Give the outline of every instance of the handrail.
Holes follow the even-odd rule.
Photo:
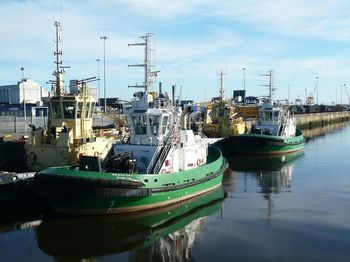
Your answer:
[[[154,163],[156,159],[156,157],[160,151],[163,146],[162,144],[159,144],[157,148],[156,149],[155,153],[154,153],[152,158],[147,168],[147,174],[149,174],[151,172],[152,168],[154,165]]]
[[[202,132],[198,132],[198,135],[202,138],[209,138]]]
[[[166,140],[165,144],[160,144],[157,148],[147,168],[147,174],[151,173],[153,168],[153,173],[158,173],[168,153],[170,148],[171,148],[171,137],[174,135],[175,131],[175,127],[173,127],[169,134],[166,138]]]

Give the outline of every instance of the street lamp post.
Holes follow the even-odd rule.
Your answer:
[[[243,68],[243,88],[245,91],[245,72],[246,68]]]
[[[343,85],[340,85],[340,104],[342,104],[342,93]]]
[[[102,36],[101,35],[100,40],[103,40],[103,51],[104,67],[104,111],[106,114],[106,79],[105,62],[105,43],[108,38],[107,36]]]
[[[319,103],[319,99],[318,101],[319,96],[319,92],[318,83],[319,78],[317,75],[316,79],[316,83],[317,95],[317,106]]]
[[[338,104],[338,92],[337,94],[338,89],[336,89],[336,102],[335,100],[336,103],[334,104]]]
[[[24,112],[24,132],[26,132],[26,101],[25,92],[25,88],[24,81],[25,83],[24,72],[24,67],[21,67],[20,69],[22,72],[22,80],[23,96]]]
[[[98,104],[100,107],[100,72],[99,67],[100,63],[100,59],[96,59],[97,64],[97,68],[98,72],[97,70],[98,85]]]

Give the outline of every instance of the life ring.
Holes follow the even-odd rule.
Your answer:
[[[99,152],[97,151],[94,152],[94,157],[98,157],[99,156]]]

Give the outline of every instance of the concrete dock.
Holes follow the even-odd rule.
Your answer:
[[[322,113],[302,114],[298,114],[294,115],[296,120],[297,128],[302,129],[315,127],[328,125],[329,124],[340,122],[345,122],[350,120],[350,111],[346,111],[342,112],[330,112]]]

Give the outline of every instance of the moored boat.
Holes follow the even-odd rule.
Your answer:
[[[224,74],[222,70],[220,73],[220,97],[212,99],[212,102],[206,105],[206,109],[204,117],[204,121],[202,125],[202,129],[204,134],[209,137],[215,138],[220,137],[226,137],[234,135],[244,134],[246,129],[245,123],[241,117],[237,117],[237,107],[233,105],[231,101],[226,100],[224,94],[224,81],[223,76]]]
[[[125,144],[121,141],[114,146],[114,154],[107,156],[102,162],[99,157],[80,155],[80,166],[68,166],[48,168],[37,173],[35,179],[38,186],[39,194],[46,198],[54,209],[59,212],[75,214],[91,214],[122,213],[138,211],[165,206],[197,196],[215,189],[221,185],[223,172],[226,167],[226,163],[219,149],[208,145],[208,141],[202,138],[200,134],[196,134],[190,129],[184,129],[187,115],[181,113],[181,108],[174,102],[175,87],[173,90],[171,99],[159,89],[159,95],[149,91],[150,84],[155,73],[150,70],[151,66],[148,60],[149,43],[151,35],[143,36],[145,49],[145,74],[144,91],[136,92],[130,106],[124,108],[130,130],[130,139]]]
[[[55,80],[51,81],[53,85],[52,96],[48,98],[49,112],[47,127],[37,127],[33,126],[25,146],[26,163],[29,170],[38,171],[51,166],[66,165],[75,165],[79,163],[79,155],[82,154],[91,156],[96,155],[101,159],[105,158],[112,146],[114,138],[100,134],[96,134],[92,128],[92,122],[96,101],[88,92],[87,83],[96,79],[94,77],[77,81],[77,93],[66,93],[63,82],[63,73],[62,62],[60,58],[62,52],[59,48],[61,27],[59,22],[56,22],[56,49],[55,53],[56,59],[55,63],[57,67],[54,73]]]
[[[295,152],[303,149],[304,141],[304,137],[301,131],[296,128],[296,123],[288,108],[282,105],[273,103],[272,96],[273,87],[272,86],[272,70],[269,75],[270,79],[269,90],[270,90],[268,99],[259,107],[259,118],[257,123],[253,125],[249,133],[230,137],[226,140],[220,142],[220,148],[224,148],[225,153],[232,154],[270,155],[283,154]]]

